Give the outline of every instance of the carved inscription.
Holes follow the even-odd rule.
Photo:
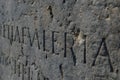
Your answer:
[[[50,46],[51,45],[50,49],[52,50],[48,50],[48,52],[50,51],[54,54],[60,52],[57,52],[55,43],[57,42],[56,37],[57,36],[58,38],[58,34],[62,34],[63,42],[62,39],[61,39],[63,46],[62,45],[63,54],[61,53],[63,56],[63,58],[67,58],[70,54],[71,55],[71,59],[73,62],[73,66],[75,67],[77,63],[77,56],[75,52],[75,41],[73,37],[71,36],[75,36],[72,33],[68,32],[64,32],[60,33],[59,31],[50,31],[50,38],[47,37],[46,34],[48,30],[42,30],[42,33],[39,33],[39,29],[35,28],[31,35],[30,28],[28,27],[22,27],[20,28],[17,26],[3,25],[0,30],[0,36],[6,39],[9,39],[11,47],[14,42],[18,42],[18,44],[22,44],[29,45],[29,46],[38,48],[38,50],[41,50],[46,52],[47,40],[45,39],[49,39],[51,42]],[[50,80],[49,77],[45,76],[42,72],[37,66],[37,64],[35,63],[30,64],[29,59],[28,61],[29,56],[25,55],[24,52],[24,48],[22,45],[21,48],[22,57],[25,56],[26,58],[25,63],[21,62],[20,63],[18,59],[14,59],[13,62],[14,74],[17,74],[18,77],[22,77],[20,78],[23,80],[27,79],[26,78],[25,79],[26,75],[28,80],[33,80],[33,75],[35,71],[37,72],[37,76],[36,79],[39,80]],[[96,53],[91,67],[95,66],[96,61],[100,53],[102,46],[105,52],[103,55],[106,57],[108,57],[109,66],[110,68],[110,72],[112,72],[114,71],[112,63],[110,57],[110,55],[106,41],[106,38],[102,38]],[[86,64],[87,62],[87,55],[86,57],[87,51],[87,38],[90,36],[84,35],[83,44],[83,54],[82,58],[83,60],[83,64]],[[9,64],[7,63],[13,63],[11,62],[10,62],[9,57],[6,57],[2,52],[0,55],[0,64],[7,65]],[[59,69],[58,69],[60,73],[62,79],[64,79],[64,74],[63,63],[61,64],[59,64]],[[68,35],[71,35],[70,39],[71,37],[72,42],[67,42],[68,38],[69,39]],[[37,68],[33,70],[31,66],[35,65]],[[46,54],[45,53],[46,57],[45,55],[46,61],[49,56],[49,55]],[[42,37],[39,35],[42,34]],[[67,54],[69,51],[69,55]],[[35,44],[36,46],[34,46]],[[81,46],[80,44],[79,46]],[[37,45],[36,44],[37,42]],[[69,44],[71,45],[68,45]],[[97,77],[98,79],[98,76]]]

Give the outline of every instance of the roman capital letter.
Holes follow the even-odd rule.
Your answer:
[[[55,39],[55,34],[59,32],[53,31],[52,32],[52,53],[55,53],[55,45],[54,44],[56,40]]]
[[[31,45],[32,47],[35,40],[35,38],[36,38],[38,46],[38,49],[40,49],[40,42],[39,44],[40,40],[39,42],[39,37],[37,29],[36,28],[34,34]]]
[[[30,34],[29,27],[22,27],[22,43],[25,43],[25,37],[26,35],[29,39],[30,45],[32,45],[32,42]],[[27,34],[24,33],[27,32]]]
[[[3,28],[3,37],[6,38],[6,25],[4,23]]]
[[[76,56],[73,49],[74,41],[73,39],[73,42],[70,44],[73,45],[69,47],[71,48],[69,48],[71,52],[73,60],[74,66],[76,65]],[[64,57],[68,56],[66,55],[67,51],[67,40],[66,42],[67,38],[67,34],[69,33],[65,32],[64,35]]]
[[[0,25],[0,36],[2,36],[2,25]]]
[[[10,43],[12,46],[13,39],[13,35],[14,31],[13,33],[14,29],[13,31],[13,26],[11,26],[11,30],[10,33],[11,31]]]
[[[20,38],[20,34],[19,31],[18,26],[16,26],[16,30],[15,34],[14,41],[17,41],[18,39],[19,43],[21,42]]]
[[[66,46],[67,48],[66,43],[67,32],[65,32],[64,35],[64,57],[66,57],[66,50],[67,52],[66,48],[67,50]]]
[[[43,51],[45,51],[45,43],[46,45],[45,40],[45,30],[43,30]]]
[[[113,72],[113,68],[111,62],[109,53],[107,47],[105,40],[105,38],[102,38],[102,40],[99,47],[96,55],[95,54],[95,58],[92,64],[92,66],[94,66],[97,58],[100,52],[102,46],[102,44],[104,48],[107,56],[108,56],[108,60],[110,67],[110,72]]]

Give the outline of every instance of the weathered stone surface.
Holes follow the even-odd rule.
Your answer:
[[[0,0],[0,80],[120,80],[120,23],[120,0]]]

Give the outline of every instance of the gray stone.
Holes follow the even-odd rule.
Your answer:
[[[0,0],[0,80],[120,80],[120,23],[120,0]]]

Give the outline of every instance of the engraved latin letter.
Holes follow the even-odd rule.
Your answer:
[[[20,35],[19,31],[18,26],[16,26],[16,30],[15,34],[14,41],[17,41],[18,39],[19,43],[21,42],[20,39]]]
[[[103,38],[101,42],[96,55],[95,54],[95,58],[92,64],[92,66],[94,66],[96,61],[97,57],[98,56],[102,46],[102,44],[104,48],[107,56],[108,56],[108,60],[110,67],[110,72],[113,72],[113,68],[111,62],[109,53],[107,47],[105,40],[105,38]]]
[[[55,39],[55,33],[59,33],[55,31],[52,31],[52,53],[55,53],[55,45],[54,47]]]
[[[45,51],[45,30],[43,30],[43,51]]]
[[[31,46],[33,46],[33,44],[36,36],[36,38],[38,46],[38,49],[40,49],[40,42],[39,44],[40,40],[39,42],[39,37],[37,29],[35,29],[35,32],[33,37]]]

